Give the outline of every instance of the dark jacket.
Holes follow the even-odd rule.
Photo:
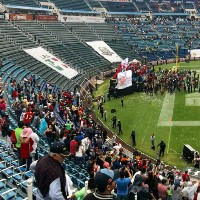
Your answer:
[[[64,169],[60,163],[54,159],[49,155],[47,155],[38,160],[35,171],[35,176],[36,184],[39,190],[43,196],[44,198],[49,192],[49,187],[52,182],[58,178],[60,178],[61,187],[61,191],[63,195],[64,198],[67,199],[66,191],[65,190],[66,184],[66,180],[65,173]]]

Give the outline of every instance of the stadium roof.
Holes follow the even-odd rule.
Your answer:
[[[4,6],[7,8],[12,8],[19,9],[30,10],[45,11],[51,12],[54,10],[50,9],[49,9],[41,7],[34,7],[22,6],[16,5],[8,4]]]
[[[107,14],[116,15],[116,14],[119,15],[141,15],[139,16],[144,15],[148,14],[147,13],[135,12],[134,12],[107,12]]]
[[[154,13],[151,15],[156,16],[188,16],[191,14],[185,13],[172,13],[168,12],[170,13]]]
[[[80,10],[71,10],[61,9],[58,11],[65,13],[82,13],[95,14],[100,14],[100,13],[96,11],[92,11]]]

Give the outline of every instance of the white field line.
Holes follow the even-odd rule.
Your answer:
[[[171,123],[170,119],[171,120],[173,116],[174,103],[175,99],[175,93],[171,94],[170,93],[166,93],[165,96],[163,103],[163,104],[160,114],[157,126],[163,126],[163,125],[167,123],[166,122],[170,122],[168,126],[168,123],[167,124],[168,127],[170,124],[171,127]]]
[[[169,137],[167,147],[167,155],[169,152],[169,147],[171,139],[171,127],[173,126],[170,126]]]

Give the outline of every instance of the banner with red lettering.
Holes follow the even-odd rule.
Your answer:
[[[36,15],[35,18],[35,20],[42,21],[58,21],[58,17],[54,15]]]
[[[33,15],[29,14],[9,14],[9,19],[14,21],[27,20],[28,21],[33,20]]]

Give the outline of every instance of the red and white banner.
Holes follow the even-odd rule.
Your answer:
[[[9,14],[9,19],[15,21],[25,20],[29,21],[33,20],[33,15],[29,14]]]
[[[24,51],[39,61],[43,63],[47,66],[51,68],[64,76],[70,79],[77,75],[78,73],[77,71],[71,68],[70,67],[70,66],[64,63],[56,57],[41,47],[37,47],[39,48],[25,49]]]
[[[103,57],[112,63],[119,62],[123,61],[122,60],[120,56],[115,52],[103,41],[95,41],[91,42],[85,42],[94,49],[98,53]]]
[[[105,18],[100,17],[88,16],[77,16],[63,15],[59,15],[58,19],[60,20],[58,21],[65,22],[80,22],[95,23],[103,23],[105,22]]]
[[[36,15],[35,18],[35,20],[42,21],[58,21],[58,17],[54,15]]]
[[[132,71],[130,70],[122,72],[121,72],[117,74],[117,89],[124,89],[124,88],[132,86]]]

